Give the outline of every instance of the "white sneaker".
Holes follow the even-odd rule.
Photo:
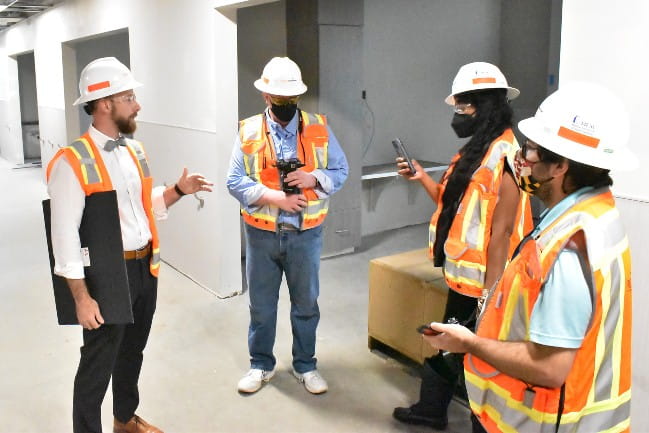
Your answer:
[[[259,390],[262,386],[264,382],[268,382],[275,375],[275,370],[269,371],[258,369],[252,368],[242,377],[238,383],[238,391],[245,393],[253,393]]]
[[[293,375],[297,378],[299,382],[304,383],[305,388],[312,394],[320,394],[325,392],[329,389],[327,383],[317,370],[313,370],[302,374],[297,372],[298,371],[293,370]]]

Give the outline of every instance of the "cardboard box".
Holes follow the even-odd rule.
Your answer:
[[[447,300],[448,288],[444,280],[441,268],[434,268],[428,257],[428,249],[421,249],[370,260],[369,273],[368,343],[371,350],[377,341],[393,349],[418,363],[422,363],[425,358],[431,356],[435,353],[434,349],[422,339],[421,335],[416,332],[416,328],[421,324],[442,320]]]

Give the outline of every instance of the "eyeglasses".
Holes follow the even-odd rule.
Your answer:
[[[273,105],[283,106],[284,105],[296,105],[298,102],[300,97],[298,96],[284,96],[268,95],[270,100]]]
[[[133,92],[132,94],[128,94],[124,95],[116,96],[111,97],[111,99],[116,100],[120,100],[129,104],[137,101],[136,95]]]
[[[543,155],[538,145],[534,144],[535,145],[529,145],[532,143],[528,138],[523,144],[520,151],[523,158],[530,163],[541,162],[543,159]],[[536,161],[531,161],[530,156],[532,153],[536,155]]]
[[[460,104],[455,104],[453,109],[454,113],[459,114],[466,114],[466,111],[473,105],[470,103],[458,103]]]

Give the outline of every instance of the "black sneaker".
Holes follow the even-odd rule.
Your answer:
[[[438,430],[443,430],[447,428],[448,421],[446,416],[440,417],[434,417],[424,413],[414,405],[406,408],[404,407],[398,407],[394,409],[393,414],[394,418],[404,423],[411,424],[428,426]]]

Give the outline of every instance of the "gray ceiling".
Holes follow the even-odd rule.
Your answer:
[[[0,10],[5,6],[9,6],[7,8],[0,12],[0,32],[21,21],[46,10],[55,5],[63,2],[65,0],[0,0]]]

